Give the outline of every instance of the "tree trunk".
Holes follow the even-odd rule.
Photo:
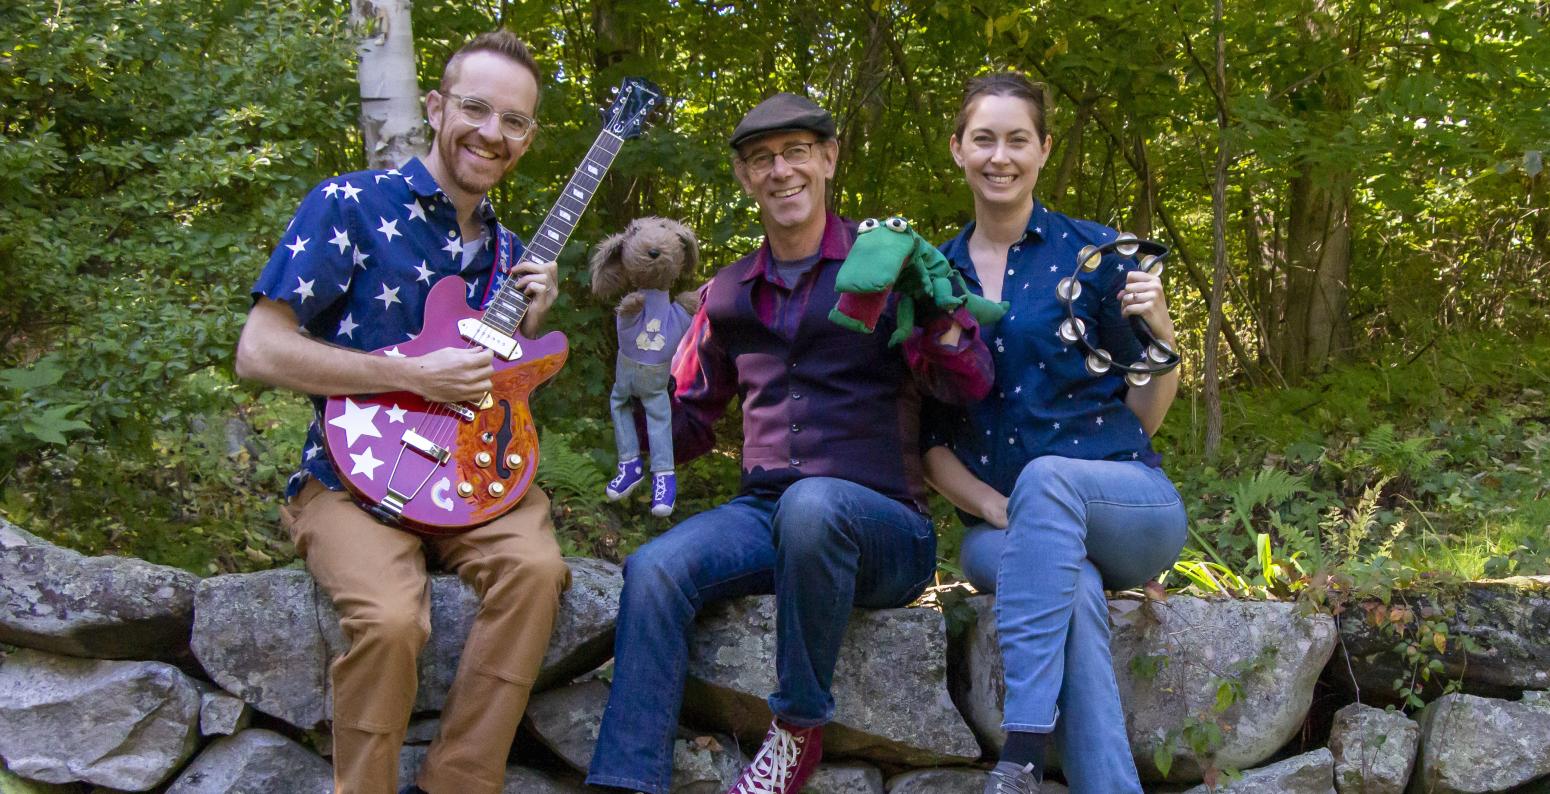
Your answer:
[[[393,168],[428,152],[429,142],[418,83],[411,20],[412,0],[351,0],[351,21],[359,37],[357,48],[360,56],[358,71],[361,100],[360,128],[368,168]]]
[[[1352,248],[1350,218],[1352,178],[1348,171],[1302,163],[1289,183],[1290,205],[1287,247],[1287,286],[1284,330],[1280,347],[1282,374],[1291,382],[1323,370],[1344,353],[1349,341],[1348,298]]]
[[[1075,177],[1081,158],[1081,150],[1084,131],[1091,115],[1093,106],[1091,102],[1085,102],[1078,105],[1075,118],[1063,141],[1056,144],[1061,147],[1061,154],[1055,177],[1054,188],[1050,195],[1050,202],[1057,208],[1066,209],[1063,205],[1067,192]]]
[[[1128,231],[1142,238],[1152,238],[1152,222],[1155,209],[1155,193],[1154,178],[1144,144],[1144,136],[1138,131],[1134,138],[1134,161],[1140,165],[1136,170],[1137,184],[1135,197],[1131,210]]]
[[[1222,440],[1223,422],[1220,392],[1218,344],[1221,332],[1227,263],[1225,228],[1226,222],[1226,188],[1230,159],[1228,137],[1227,88],[1226,81],[1224,15],[1223,0],[1215,0],[1214,23],[1216,30],[1215,55],[1215,79],[1218,131],[1218,147],[1212,193],[1213,225],[1213,265],[1207,327],[1204,342],[1204,367],[1203,380],[1204,400],[1207,413],[1204,452],[1208,460],[1216,457]]]
[[[592,5],[594,98],[599,108],[608,107],[611,93],[622,76],[615,67],[627,58],[640,53],[641,45],[639,20],[631,19],[614,0],[596,0]],[[596,216],[611,227],[623,225],[627,219],[640,214],[645,191],[639,189],[635,179],[616,169],[606,174],[593,200]]]

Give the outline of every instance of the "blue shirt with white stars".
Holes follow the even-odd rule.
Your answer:
[[[252,289],[254,299],[262,297],[288,304],[306,333],[323,342],[368,352],[408,341],[421,331],[424,302],[433,283],[446,276],[463,279],[470,307],[478,308],[488,300],[496,256],[494,241],[500,240],[511,249],[502,261],[514,262],[522,255],[522,241],[499,225],[487,198],[475,212],[485,228],[482,241],[473,241],[466,252],[453,205],[418,157],[398,169],[361,171],[333,177],[314,188],[303,200]],[[344,487],[325,453],[321,423],[324,398],[314,396],[315,416],[308,430],[300,469],[290,478],[285,495],[294,496],[308,476],[335,491]]]
[[[1101,377],[1088,374],[1084,352],[1080,345],[1067,345],[1057,334],[1067,310],[1055,291],[1058,281],[1073,274],[1081,247],[1113,241],[1117,232],[1098,223],[1070,218],[1035,202],[1024,236],[1009,249],[1001,298],[1011,306],[999,323],[981,328],[994,360],[996,379],[990,395],[967,409],[932,403],[925,414],[927,444],[948,446],[976,477],[1009,496],[1023,468],[1035,458],[1051,455],[1088,460],[1140,461],[1155,467],[1161,464],[1137,416],[1124,404],[1128,387],[1121,372],[1112,369]],[[1144,350],[1122,314],[1118,295],[1125,283],[1126,266],[1120,257],[1109,255],[1096,270],[1079,273],[1082,290],[1075,304],[1075,314],[1097,333],[1099,344],[1121,362],[1139,361]],[[943,253],[964,276],[975,294],[984,294],[968,249],[975,223],[970,222],[957,236],[940,246]]]

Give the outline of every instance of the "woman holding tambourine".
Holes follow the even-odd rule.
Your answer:
[[[1054,732],[1072,792],[1098,794],[1141,793],[1112,669],[1105,590],[1138,587],[1173,563],[1186,538],[1186,511],[1150,444],[1178,389],[1174,332],[1158,274],[1168,249],[1045,208],[1032,194],[1050,150],[1043,90],[1016,73],[1000,73],[970,81],[949,144],[974,198],[975,219],[941,249],[977,293],[1009,304],[1005,317],[982,332],[995,358],[997,384],[981,404],[956,411],[935,406],[927,414],[926,477],[961,511],[969,528],[963,544],[963,568],[977,589],[997,592],[996,618],[1006,673],[1005,748],[987,783],[986,794],[1025,794],[1038,791],[1047,741]]]

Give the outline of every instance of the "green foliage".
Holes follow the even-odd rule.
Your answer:
[[[1226,449],[1210,461],[1199,452],[1199,414],[1186,396],[1159,441],[1191,509],[1192,545],[1184,569],[1235,592],[1288,595],[1332,557],[1338,565],[1505,573],[1545,570],[1544,435],[1544,344],[1524,342],[1544,327],[1550,283],[1536,271],[1550,252],[1550,202],[1542,156],[1550,127],[1550,44],[1542,6],[1515,0],[1475,0],[1445,5],[1389,0],[1362,6],[1261,5],[1227,10],[1231,169],[1228,316],[1252,360],[1229,360]],[[301,194],[324,176],[358,167],[355,66],[341,4],[307,0],[252,0],[71,3],[19,0],[0,17],[0,411],[15,419],[0,424],[0,509],[37,531],[89,551],[126,552],[203,572],[283,564],[291,554],[274,525],[275,497],[296,461],[306,402],[236,384],[229,363],[253,279]],[[1065,2],[709,4],[603,0],[580,6],[545,2],[455,3],[438,0],[414,4],[421,87],[434,87],[442,60],[470,35],[502,24],[527,37],[544,71],[541,133],[516,174],[491,194],[508,226],[529,234],[593,137],[605,92],[627,73],[650,76],[674,98],[651,135],[627,145],[561,258],[562,292],[550,322],[571,337],[571,360],[533,404],[555,459],[556,520],[570,549],[617,557],[666,526],[634,503],[606,504],[582,461],[602,477],[613,465],[606,405],[615,348],[609,307],[588,296],[587,245],[648,212],[681,218],[700,234],[704,255],[694,285],[758,242],[757,215],[732,176],[725,137],[745,109],[772,91],[803,89],[833,110],[842,127],[833,206],[852,217],[902,212],[930,239],[944,239],[968,218],[971,203],[946,149],[961,82],[991,68],[1018,67],[1049,83],[1055,149],[1039,182],[1040,197],[1056,209],[1163,238],[1177,250],[1168,291],[1186,359],[1186,395],[1196,393],[1206,315],[1197,259],[1209,241],[1208,167],[1217,97],[1208,66],[1209,4]],[[1287,229],[1293,177],[1303,165],[1353,169],[1350,351],[1391,365],[1348,367],[1279,391],[1253,386],[1250,368],[1267,380],[1287,321]],[[712,454],[680,468],[679,518],[723,501],[738,488],[738,411],[732,407]],[[1519,338],[1477,335],[1502,328]]]
[[[253,497],[277,489],[285,473],[247,461],[230,461],[206,429],[263,412],[263,403],[231,387],[230,356],[247,302],[246,290],[300,191],[341,164],[353,115],[349,87],[338,78],[353,70],[335,5],[304,0],[205,5],[109,1],[89,4],[16,3],[0,19],[0,258],[8,288],[0,296],[0,411],[18,420],[0,425],[0,473],[7,513],[31,520],[39,531],[91,551],[129,551],[198,568],[270,563],[269,545],[246,537],[259,522],[272,524],[273,504]]]

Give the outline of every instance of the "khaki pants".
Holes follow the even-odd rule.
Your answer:
[[[347,493],[330,491],[313,480],[282,511],[282,518],[310,572],[333,600],[349,650],[332,663],[335,794],[396,794],[398,757],[416,695],[416,660],[429,635],[429,593],[425,554],[430,553],[473,588],[481,602],[441,716],[440,731],[419,774],[417,784],[431,794],[497,794],[503,786],[507,756],[549,639],[562,593],[570,580],[553,532],[547,496],[534,486],[511,513],[459,536],[427,540],[378,522],[352,501]]]

